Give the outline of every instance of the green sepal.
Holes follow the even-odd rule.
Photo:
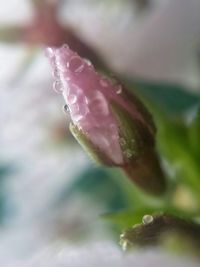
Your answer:
[[[112,111],[114,115],[117,120],[119,127],[120,144],[124,157],[125,161],[127,162],[140,156],[143,152],[145,148],[150,146],[153,147],[154,143],[154,139],[152,135],[147,130],[139,120],[133,119],[131,115],[122,107],[117,103],[113,101],[113,102],[110,103]]]
[[[85,133],[75,125],[72,123],[71,122],[69,127],[72,134],[78,142],[83,148],[86,152],[92,159],[94,161],[98,164],[103,165],[110,166],[114,166],[115,164],[97,147],[89,140],[89,138],[86,133]]]

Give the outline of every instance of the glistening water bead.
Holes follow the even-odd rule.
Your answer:
[[[92,64],[90,60],[88,59],[84,59],[85,63],[89,66],[92,67]]]
[[[45,56],[50,58],[54,57],[54,50],[52,48],[48,47],[45,51]]]
[[[58,80],[56,80],[53,84],[53,90],[57,93],[62,93],[63,90],[61,82]]]
[[[59,77],[59,71],[57,67],[56,67],[53,72],[53,77],[56,79],[60,78]]]
[[[118,84],[116,92],[117,94],[121,94],[122,92],[122,87],[123,86],[119,85]]]
[[[142,219],[142,223],[146,225],[147,224],[149,224],[153,222],[153,216],[149,215],[144,215]]]
[[[77,101],[77,96],[74,94],[72,94],[68,96],[68,103],[71,104],[75,104]]]
[[[67,67],[68,67],[70,71],[77,73],[79,73],[83,71],[84,67],[84,65],[82,61],[79,57],[75,56],[71,58],[69,62],[67,62]]]
[[[68,105],[64,105],[63,108],[64,113],[67,113],[68,115],[69,110]]]
[[[124,151],[124,155],[128,158],[131,158],[133,155],[132,151],[129,149],[128,149]]]

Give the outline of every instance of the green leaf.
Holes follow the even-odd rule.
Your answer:
[[[156,82],[137,80],[129,80],[127,83],[129,88],[135,91],[140,95],[147,98],[147,103],[149,100],[153,104],[157,106],[161,111],[171,116],[182,116],[185,112],[189,110],[199,103],[199,98],[200,100],[199,94],[195,93],[191,93],[191,89],[175,84],[160,82]]]
[[[175,170],[175,177],[180,184],[181,182],[190,186],[194,193],[199,197],[200,193],[200,181],[199,177],[200,169],[199,162],[195,156],[192,149],[190,141],[188,135],[189,130],[187,126],[184,122],[176,121],[168,121],[164,120],[166,121],[160,122],[158,134],[158,147],[160,152],[165,159],[170,163],[169,170]]]

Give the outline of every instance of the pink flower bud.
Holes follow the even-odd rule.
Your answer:
[[[65,100],[69,110],[72,122],[71,130],[80,143],[96,157],[101,159],[105,164],[113,166],[122,166],[127,172],[132,174],[132,170],[130,170],[130,163],[139,158],[147,148],[149,155],[149,151],[154,145],[154,140],[155,128],[151,116],[138,99],[127,91],[120,83],[106,77],[96,72],[90,61],[82,58],[76,53],[71,50],[66,44],[60,48],[48,48],[46,52],[53,67],[55,79],[54,88],[63,94]]]

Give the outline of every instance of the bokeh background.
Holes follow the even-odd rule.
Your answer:
[[[123,259],[118,244],[119,229],[102,218],[104,214],[118,212],[128,208],[132,210],[138,205],[147,208],[147,199],[116,170],[110,170],[93,164],[74,140],[68,130],[69,116],[63,110],[64,100],[52,90],[53,77],[43,49],[48,45],[60,45],[65,42],[84,56],[90,58],[99,69],[107,69],[122,79],[128,86],[142,97],[154,115],[158,128],[158,149],[165,170],[173,185],[172,203],[185,212],[192,211],[199,213],[200,207],[200,183],[199,179],[200,167],[200,118],[198,114],[200,79],[200,1],[196,0],[61,0],[33,0],[9,0],[1,2],[0,15],[0,241],[0,266],[62,266],[70,266],[75,261],[76,266],[124,266],[124,261],[128,267],[134,262],[139,267],[158,259],[157,266],[164,263],[176,266],[189,266],[178,260],[154,251],[138,253]]]

